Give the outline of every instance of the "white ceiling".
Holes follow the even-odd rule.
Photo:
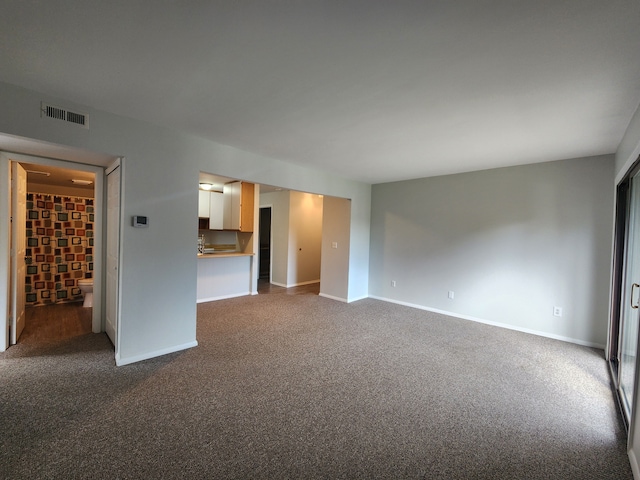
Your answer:
[[[615,152],[640,98],[640,3],[636,0],[599,0],[299,1],[164,1],[4,0],[0,17],[0,80],[89,106],[197,134],[225,144],[299,164],[315,166],[352,178],[372,183]]]

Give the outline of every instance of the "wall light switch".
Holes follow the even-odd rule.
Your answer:
[[[336,242],[332,242],[331,244],[331,248],[336,249],[338,248],[338,243]]]

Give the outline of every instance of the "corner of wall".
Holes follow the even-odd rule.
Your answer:
[[[640,104],[631,119],[631,120],[615,153],[615,182],[616,186],[621,181],[623,177],[640,155]]]

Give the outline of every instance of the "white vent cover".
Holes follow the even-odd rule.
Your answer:
[[[89,128],[89,118],[88,114],[70,111],[64,108],[41,102],[41,117],[50,118],[65,121],[87,129]]]

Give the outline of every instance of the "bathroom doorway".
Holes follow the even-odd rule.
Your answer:
[[[26,245],[24,256],[26,267],[15,281],[18,290],[16,300],[24,305],[24,330],[18,327],[12,328],[10,344],[28,341],[59,340],[92,332],[92,287],[94,271],[96,204],[95,191],[96,173],[21,161],[13,161],[12,171],[16,172],[20,168],[26,180],[26,192],[19,192],[14,187],[12,203],[22,214],[14,215],[13,232],[17,239],[24,236]],[[22,310],[21,305],[16,305],[13,311]]]
[[[25,283],[29,290],[24,292],[25,316],[30,312],[32,327],[62,318],[69,323],[59,327],[57,335],[73,334],[104,331],[101,292],[103,216],[103,183],[104,171],[102,167],[28,155],[2,153],[0,157],[3,173],[8,171],[11,165],[24,165],[34,173],[28,175],[41,177],[40,184],[46,183],[45,178],[51,179],[59,169],[70,172],[76,180],[92,181],[93,193],[89,195],[81,195],[82,191],[66,185],[59,185],[63,190],[32,192],[25,200],[26,217],[22,227],[25,233],[27,269]],[[90,312],[82,310],[82,297],[75,277],[87,275],[94,279],[94,300]],[[10,313],[10,322],[0,335],[0,351],[4,351],[10,344],[20,343],[20,337],[12,338],[16,326]],[[0,198],[0,203],[11,203],[18,197],[12,189]],[[12,292],[7,309],[8,313],[12,311],[16,296]],[[52,306],[60,307],[56,312],[43,310],[36,313],[35,308],[48,308]],[[10,218],[5,218],[7,232],[11,232],[13,225]],[[9,243],[3,238],[0,246],[9,253]],[[37,338],[41,338],[47,331],[38,328]],[[15,275],[10,273],[10,286],[15,284]],[[68,308],[75,308],[77,315],[70,314]],[[67,308],[67,312],[61,312],[63,306]],[[83,222],[82,229],[76,222]],[[84,252],[75,251],[82,247]],[[34,333],[27,329],[29,335]]]

